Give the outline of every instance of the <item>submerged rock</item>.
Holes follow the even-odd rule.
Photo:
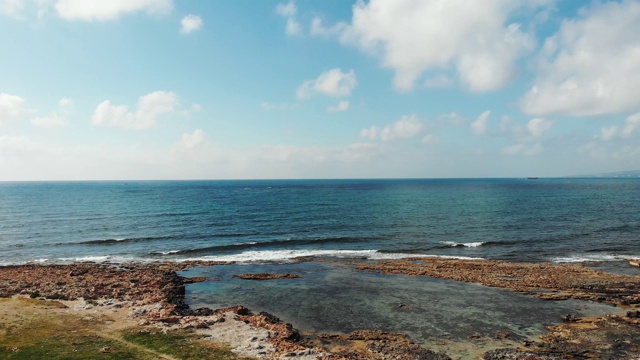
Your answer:
[[[237,274],[232,277],[239,278],[245,280],[269,280],[284,279],[288,279],[301,278],[300,275],[288,273],[284,274],[259,273],[251,274]]]

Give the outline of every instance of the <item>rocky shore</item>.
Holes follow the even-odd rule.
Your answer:
[[[183,278],[176,271],[186,267],[223,265],[208,263],[179,264],[165,263],[141,264],[107,264],[78,263],[67,265],[25,265],[0,267],[0,298],[21,297],[67,300],[81,299],[85,309],[92,306],[115,307],[127,310],[129,318],[140,326],[156,329],[185,329],[231,345],[237,354],[264,359],[374,359],[450,359],[447,355],[426,349],[401,334],[390,334],[372,329],[343,334],[320,334],[304,333],[268,313],[254,313],[241,306],[215,310],[207,308],[192,309],[185,303],[185,284],[209,280],[205,277]],[[434,259],[407,259],[353,264],[357,271],[373,271],[383,273],[435,277],[511,289],[541,298],[555,300],[572,298],[597,301],[628,308],[626,316],[611,315],[599,318],[581,319],[568,314],[539,339],[526,340],[519,347],[491,350],[484,354],[484,359],[594,359],[598,358],[633,359],[640,357],[640,347],[636,344],[640,335],[640,315],[636,309],[640,304],[640,276],[625,276],[602,273],[579,265],[564,266],[493,261]],[[238,274],[243,279],[259,280],[297,278],[295,274],[259,274]]]
[[[447,279],[457,281],[478,283],[487,286],[510,289],[546,300],[562,300],[570,298],[593,301],[619,306],[640,307],[640,276],[626,276],[600,272],[582,265],[560,265],[548,263],[520,263],[492,260],[469,260],[430,258],[415,258],[413,259],[389,260],[371,263],[356,263],[356,269],[363,271],[372,271],[387,274],[399,274]]]

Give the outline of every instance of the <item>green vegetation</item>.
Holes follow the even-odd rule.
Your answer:
[[[59,302],[22,298],[20,299],[0,299],[0,360],[7,359],[26,360],[87,359],[110,360],[193,359],[240,360],[245,358],[239,357],[227,348],[203,339],[198,335],[185,331],[173,331],[166,333],[148,331],[142,328],[130,329],[123,331],[110,331],[103,325],[110,319],[90,316],[83,318],[63,313],[66,306]]]
[[[6,328],[4,336],[0,336],[0,359],[115,359],[154,359],[158,357],[135,350],[115,340],[102,337],[92,333],[86,329],[86,324],[76,321],[63,321],[59,322],[49,318],[31,320],[19,326]]]
[[[167,354],[179,359],[190,360],[204,359],[219,360],[250,359],[239,357],[228,349],[205,341],[200,336],[182,331],[175,331],[166,333],[145,331],[146,330],[129,330],[123,334],[124,340],[137,344],[160,353]]]

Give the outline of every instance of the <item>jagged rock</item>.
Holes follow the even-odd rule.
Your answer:
[[[245,280],[269,280],[284,279],[288,279],[301,278],[300,275],[288,273],[284,274],[259,273],[252,274],[237,274],[232,277],[239,278]]]
[[[637,311],[628,311],[626,314],[627,317],[630,318],[640,318],[640,311],[636,310]]]
[[[200,308],[193,310],[192,315],[197,316],[209,316],[214,314],[214,311],[211,309],[207,307],[202,307],[204,308]]]
[[[497,349],[486,352],[483,356],[483,360],[556,360],[564,359],[562,357],[558,356],[539,354],[519,350],[515,349]]]
[[[547,300],[562,300],[570,298],[608,303],[614,305],[640,305],[640,276],[627,276],[600,272],[582,265],[560,265],[548,263],[519,263],[496,260],[471,260],[426,258],[408,258],[403,259],[354,264],[357,270],[372,271],[388,274],[400,274],[441,278],[458,281],[478,283],[487,286],[511,289]]]
[[[565,314],[567,315],[562,315],[561,318],[563,322],[575,322],[579,320],[580,319],[571,314]]]

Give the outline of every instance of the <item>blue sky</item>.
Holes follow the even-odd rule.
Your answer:
[[[273,1],[85,0],[0,0],[0,180],[216,179],[278,178],[485,177],[563,176],[640,169],[640,1],[466,0]]]

